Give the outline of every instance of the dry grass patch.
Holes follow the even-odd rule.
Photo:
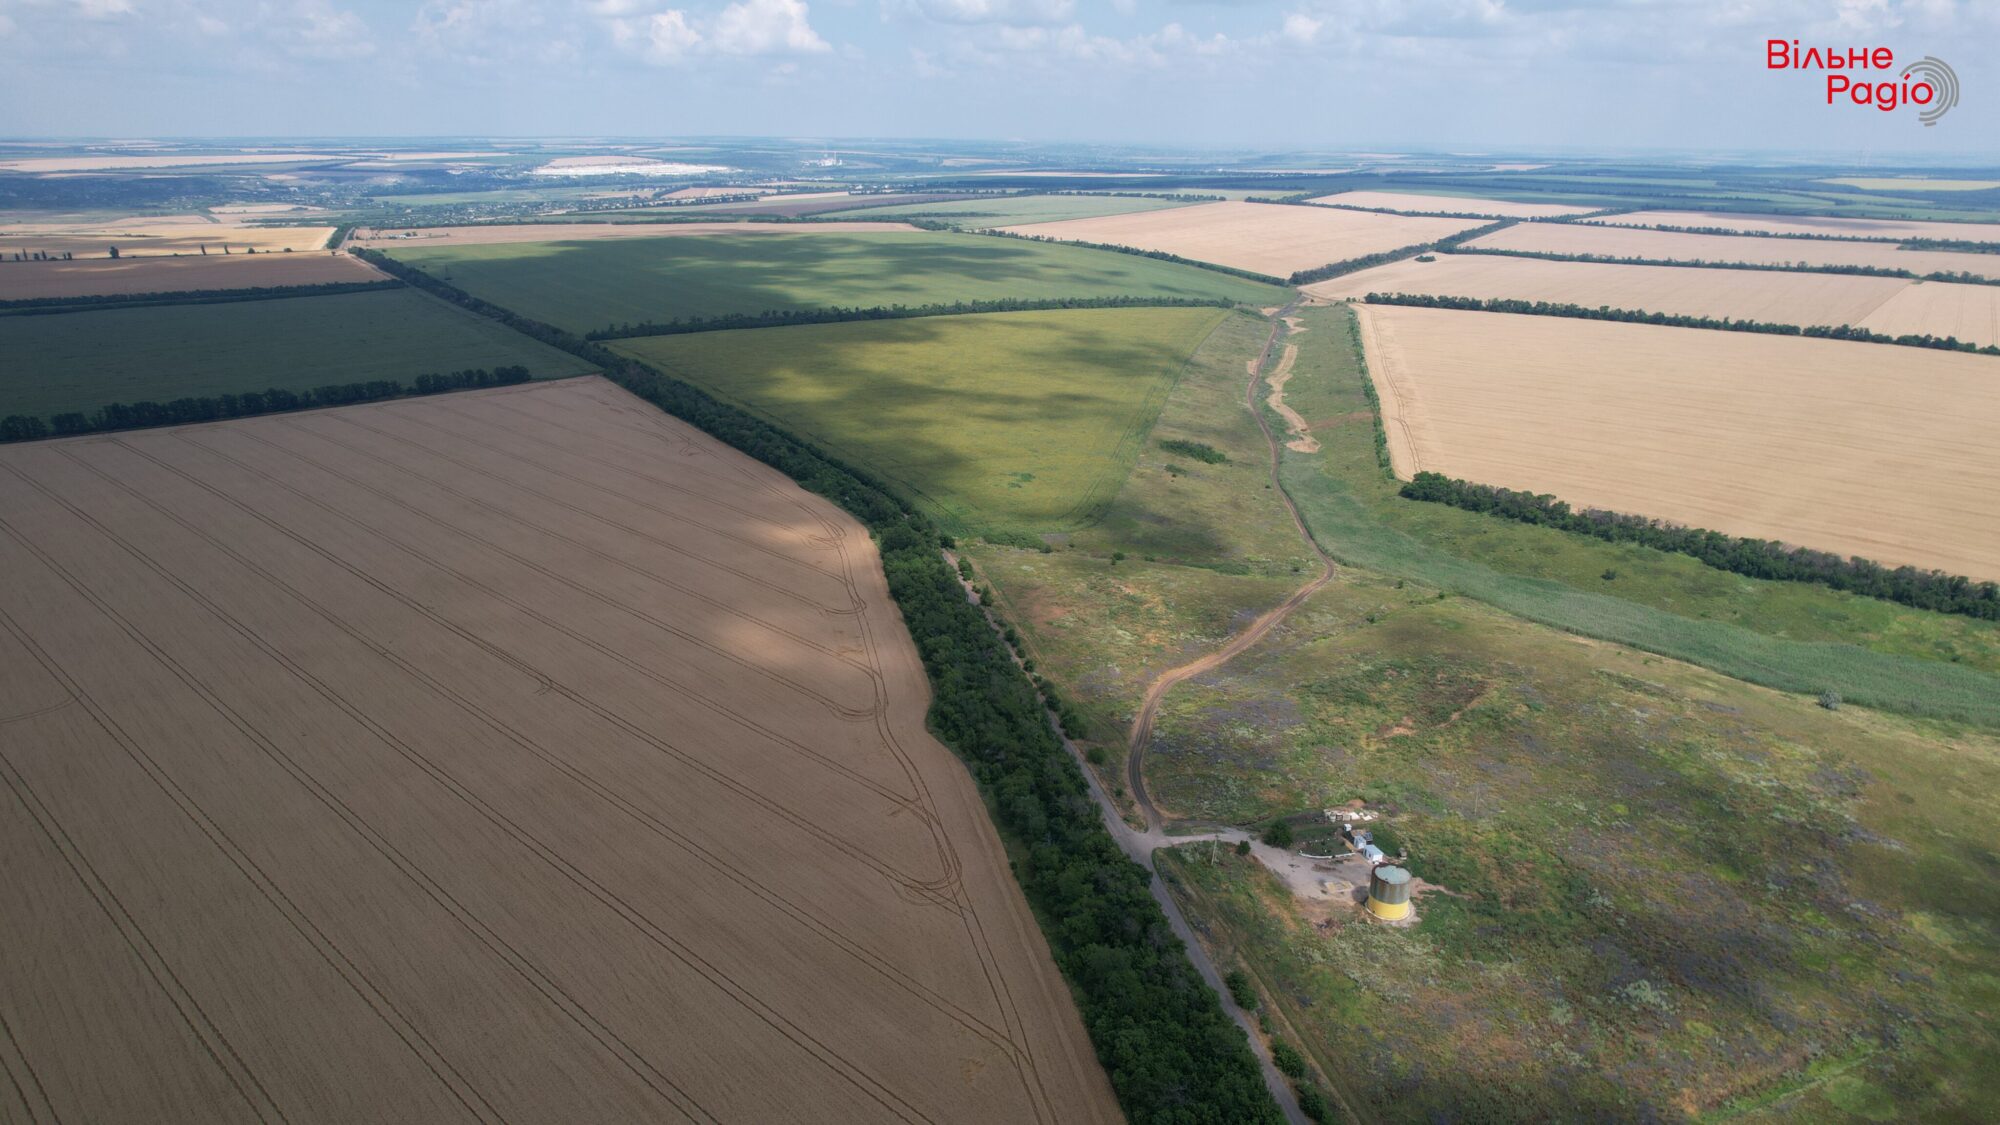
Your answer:
[[[373,247],[473,245],[626,238],[649,238],[730,233],[752,233],[776,235],[825,233],[817,228],[791,229],[783,224],[738,221],[730,222],[676,222],[503,224],[432,228],[358,229],[349,244]],[[917,229],[902,222],[857,222],[840,224],[841,233],[880,231],[911,231]]]
[[[1941,222],[1847,217],[1797,216],[1776,217],[1748,214],[1666,211],[1642,211],[1603,217],[1590,222],[1619,226],[1650,227],[1718,228],[1751,232],[1825,235],[1850,238],[1949,239],[1972,241],[2000,241],[2000,224]]]
[[[1012,233],[1066,240],[1103,243],[1156,251],[1280,277],[1302,270],[1436,240],[1481,224],[1476,220],[1413,217],[1334,209],[1225,201],[1186,207],[1003,228]]]
[[[0,261],[0,300],[271,287],[382,280],[385,275],[350,255],[302,254],[159,257],[33,262]]]
[[[1583,214],[1598,209],[1586,206],[1506,201],[1475,197],[1445,196],[1379,191],[1356,190],[1315,198],[1310,203],[1384,209],[1418,214],[1452,212],[1520,218],[1543,218]]]
[[[966,770],[923,726],[927,684],[864,527],[776,473],[596,379],[10,449],[0,454],[0,660],[1,854],[21,909],[0,923],[7,1062],[33,1121],[1117,1121],[1118,1111]]]
[[[1468,243],[1477,249],[1676,261],[1772,265],[1857,266],[1908,270],[1918,274],[1963,272],[2000,280],[2000,255],[1989,254],[1899,250],[1894,244],[1696,234],[1578,223],[1560,224],[1526,222],[1505,228]]]
[[[1985,578],[2000,577],[2000,523],[1984,517],[2000,484],[2000,462],[1990,438],[2000,424],[2000,361],[1987,357],[1846,342],[1502,314],[1365,306],[1358,308],[1371,373],[1378,385],[1397,474],[1428,470],[1490,484],[1553,494],[1572,503],[1663,518],[1694,526]]]
[[[1800,325],[1856,325],[1915,283],[1903,279],[1842,275],[1571,262],[1483,255],[1439,255],[1434,262],[1402,261],[1304,287],[1306,294],[1325,300],[1356,298],[1371,292],[1495,299],[1517,299],[1698,316],[1721,317]],[[2000,287],[1932,284],[1928,288],[1977,291],[2000,297]]]

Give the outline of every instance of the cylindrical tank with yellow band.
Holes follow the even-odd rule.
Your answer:
[[[1377,917],[1386,920],[1402,920],[1410,915],[1410,873],[1403,867],[1384,865],[1374,869],[1371,875],[1366,909]]]

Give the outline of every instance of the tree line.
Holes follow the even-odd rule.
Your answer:
[[[1667,523],[1646,517],[1591,509],[1577,511],[1551,496],[1482,485],[1432,472],[1420,472],[1400,490],[1402,496],[1590,536],[1610,542],[1631,543],[1682,554],[1719,569],[1762,579],[1819,583],[1835,589],[1933,611],[2000,621],[2000,584],[1906,566],[1893,569],[1860,557],[1845,558],[1831,553]]]
[[[1293,273],[1285,283],[1296,286],[1314,283],[1407,258],[1417,254],[1454,251],[1463,243],[1515,224],[1517,219],[1503,219],[1481,227],[1471,229],[1437,240],[1364,256]]]
[[[1993,254],[2000,254],[2000,242],[1948,239],[1916,238],[1905,240],[1899,243],[1898,248],[1906,250],[1928,250]]]
[[[1196,972],[1148,889],[1151,873],[1126,858],[1101,822],[1082,773],[1048,724],[1043,703],[979,608],[969,604],[941,549],[950,540],[879,480],[693,385],[602,346],[472,296],[412,267],[365,249],[360,255],[409,283],[591,362],[624,388],[783,473],[852,513],[876,536],[889,588],[917,645],[932,689],[928,727],[966,761],[1013,856],[1013,871],[1075,996],[1091,1040],[1128,1118],[1139,1125],[1210,1122],[1275,1123],[1282,1121],[1244,1037]]]
[[[372,281],[338,282],[305,285],[174,291],[133,294],[106,294],[79,296],[28,298],[0,301],[0,315],[27,315],[92,311],[142,306],[213,304],[331,295],[402,288],[404,283],[391,277]]]
[[[1367,304],[1410,306],[1458,310],[1561,317],[1728,331],[1811,337],[2000,355],[2000,347],[1927,334],[1890,335],[1852,326],[1807,326],[1682,314],[1674,314],[1506,298],[1484,299],[1468,297],[1370,292],[1364,299]]]
[[[149,401],[109,403],[91,413],[65,412],[47,418],[11,414],[0,421],[0,442],[6,442],[214,421],[447,392],[456,390],[510,385],[528,381],[531,377],[528,367],[516,365],[418,376],[407,386],[397,379],[326,385],[297,392],[274,387],[261,392],[180,398],[164,403]]]
[[[1993,241],[1922,238],[1903,238],[1892,235],[1839,234],[1820,232],[1788,232],[1740,229],[1728,227],[1654,225],[1641,228],[1666,232],[1732,237],[1753,237],[1802,240],[1875,243],[1896,243],[1899,250],[1934,250],[1981,253],[2000,253],[2000,244]],[[1623,226],[1625,224],[1594,224]]]
[[[1909,269],[1847,264],[1813,264],[1804,262],[1768,263],[1713,261],[1696,258],[1666,259],[1641,256],[1625,256],[1464,246],[1456,248],[1456,253],[1498,255],[1555,261],[1701,268],[1820,273],[1884,277],[1963,284],[2000,285],[2000,278],[1990,278],[1965,271],[1938,271],[1920,275]]]
[[[677,318],[667,322],[626,323],[590,331],[584,339],[595,341],[634,337],[865,320],[889,320],[950,315],[1071,309],[1150,307],[1234,307],[1228,299],[1133,296],[1038,299],[1020,298],[937,303],[915,306],[830,307],[794,310],[770,310],[753,314],[735,313],[712,317]]]

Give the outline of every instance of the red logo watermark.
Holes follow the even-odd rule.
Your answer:
[[[1802,48],[1798,40],[1767,40],[1767,70],[1818,70],[1826,72],[1826,103],[1832,106],[1842,99],[1855,106],[1871,106],[1885,113],[1909,106],[1919,107],[1918,117],[1925,127],[1933,126],[1959,100],[1959,85],[1954,70],[1945,62],[1929,55],[1902,68],[1893,80],[1872,80],[1874,75],[1895,71],[1895,53],[1888,47],[1858,48]]]

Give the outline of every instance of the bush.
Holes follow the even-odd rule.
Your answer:
[[[1838,711],[1842,703],[1842,698],[1837,691],[1828,689],[1821,692],[1818,698],[1818,704],[1825,709],[1831,711]]]
[[[1274,1064],[1280,1072],[1295,1080],[1302,1079],[1306,1073],[1306,1065],[1303,1056],[1288,1043],[1281,1040],[1274,1040],[1271,1049]]]
[[[1308,1085],[1298,1089],[1298,1100],[1301,1111],[1314,1122],[1326,1122],[1332,1117],[1332,1109],[1325,1096],[1317,1087]]]
[[[1249,840],[1240,840],[1235,847],[1235,853],[1240,857],[1246,857],[1250,855],[1252,850]]]
[[[1294,840],[1293,830],[1289,822],[1283,819],[1279,819],[1272,822],[1266,829],[1262,836],[1263,841],[1270,846],[1278,848],[1287,848],[1291,846]]]
[[[1247,1011],[1258,1009],[1260,1001],[1253,984],[1247,974],[1238,969],[1229,972],[1225,977],[1225,984],[1237,1006]]]
[[[1176,439],[1166,439],[1159,442],[1159,447],[1168,452],[1178,454],[1208,464],[1218,464],[1227,462],[1228,458],[1226,454],[1205,443]]]

